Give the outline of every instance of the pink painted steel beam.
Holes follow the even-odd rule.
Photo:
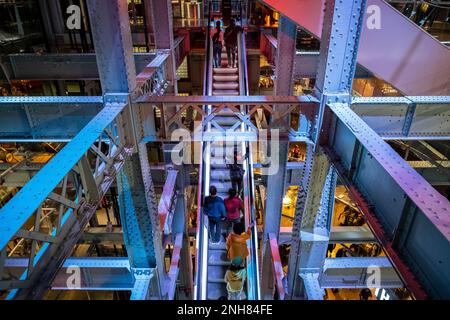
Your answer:
[[[284,274],[284,273],[279,252],[278,244],[276,234],[272,233],[269,233],[270,245],[271,252],[273,261],[273,265],[275,276],[277,288],[279,296],[279,300],[284,300],[285,298],[285,290],[283,282]]]
[[[168,274],[168,280],[167,287],[168,297],[171,301],[174,299],[176,287],[176,282],[178,277],[179,271],[179,265],[178,267],[183,241],[183,233],[177,233],[174,240],[172,256],[170,267]]]
[[[392,84],[406,95],[450,95],[450,49],[445,46],[388,4],[382,0],[367,0],[367,6],[368,10],[374,6],[380,9],[381,29],[368,29],[367,25],[368,18],[373,16],[372,12],[366,14],[359,47],[358,62],[377,76]],[[325,0],[263,0],[270,6],[291,19],[320,39],[322,32]]]
[[[172,200],[175,190],[176,181],[177,177],[178,171],[174,170],[169,170],[167,176],[166,181],[163,188],[162,196],[161,196],[158,208],[158,212],[160,219],[160,228],[163,232],[168,215],[170,209],[172,204]]]
[[[199,105],[208,104],[224,104],[228,103],[233,104],[274,104],[309,104],[313,105],[319,102],[315,97],[307,95],[299,96],[172,96],[166,95],[164,96],[151,96],[139,98],[136,102],[139,103],[150,103],[159,104],[163,103]]]

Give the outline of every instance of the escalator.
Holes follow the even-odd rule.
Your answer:
[[[366,11],[359,48],[358,63],[378,77],[391,84],[405,94],[410,96],[421,95],[425,96],[438,95],[450,95],[450,49],[429,34],[383,0],[367,0]],[[322,32],[322,27],[324,18],[325,0],[264,0],[265,3],[307,30],[316,37],[320,39]],[[380,28],[368,28],[369,23],[368,18],[373,19],[374,9],[379,13],[380,23]]]
[[[231,163],[235,151],[244,159],[242,165],[245,172],[243,182],[244,218],[246,227],[254,220],[253,173],[251,151],[251,145],[244,141],[233,143],[226,143],[223,130],[233,131],[237,134],[247,129],[236,115],[236,111],[225,106],[216,114],[212,116],[212,106],[204,106],[207,116],[211,117],[222,130],[208,122],[205,131],[224,138],[216,141],[202,143],[202,157],[203,161],[200,166],[199,182],[198,215],[196,270],[195,289],[195,300],[217,300],[222,297],[227,297],[226,284],[224,280],[225,273],[230,264],[227,258],[227,252],[225,243],[226,231],[225,225],[222,226],[221,242],[217,244],[211,243],[208,239],[208,219],[202,212],[201,208],[202,200],[209,195],[209,188],[213,185],[217,187],[219,197],[226,198],[228,190],[232,187],[229,170],[227,164]],[[227,68],[226,53],[222,54],[222,68],[212,68],[212,47],[208,38],[205,72],[205,81],[204,94],[220,96],[225,95],[247,95],[248,91],[245,38],[244,34],[239,34],[238,57],[238,68]],[[250,254],[246,261],[247,279],[244,289],[248,300],[259,300],[259,294],[257,230],[254,225],[251,238],[247,241]],[[241,106],[240,112],[245,112],[245,106]]]

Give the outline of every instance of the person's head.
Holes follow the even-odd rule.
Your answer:
[[[209,191],[211,196],[216,196],[217,194],[217,188],[214,186],[210,186],[210,187]]]
[[[236,20],[232,19],[230,21],[230,26],[234,27],[235,25],[235,21]]]
[[[219,19],[217,22],[216,20],[216,28],[219,29],[221,28],[221,23]]]
[[[243,223],[237,223],[233,224],[233,232],[238,235],[240,235],[245,232],[245,227]]]
[[[228,194],[230,198],[234,198],[236,195],[236,190],[232,188],[230,188],[228,192]]]

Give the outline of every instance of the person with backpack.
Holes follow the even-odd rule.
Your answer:
[[[244,210],[243,202],[240,198],[236,196],[236,190],[234,189],[229,189],[228,193],[229,197],[224,200],[225,205],[227,213],[226,219],[227,223],[227,233],[230,233],[234,224],[242,222],[241,221],[240,213]]]
[[[226,211],[224,201],[221,197],[217,196],[217,188],[214,186],[210,186],[210,195],[205,198],[203,204],[203,210],[204,214],[207,214],[209,222],[209,231],[210,239],[212,243],[219,243],[221,238],[221,222],[226,216]]]
[[[223,37],[223,33],[221,29],[221,23],[220,21],[216,21],[216,26],[215,28],[211,30],[211,37],[213,45],[213,67],[216,68],[220,68],[221,66],[221,59],[222,49],[224,42]]]
[[[225,45],[227,54],[228,62],[228,68],[236,68],[237,66],[236,56],[237,48],[237,41],[238,33],[243,31],[242,27],[236,25],[234,19],[230,19],[230,24],[226,29],[224,35]]]
[[[244,285],[246,278],[246,270],[243,265],[242,257],[238,256],[232,260],[230,266],[226,272],[224,279],[227,285],[226,287],[228,294],[228,300],[245,300]]]
[[[244,172],[242,166],[236,163],[232,163],[234,164],[229,164],[228,167],[230,171],[230,176],[232,184],[232,188],[237,191],[237,194],[240,194],[242,189],[242,183]]]

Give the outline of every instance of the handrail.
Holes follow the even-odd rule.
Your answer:
[[[194,292],[194,300],[206,300],[207,296],[207,272],[208,240],[208,227],[207,220],[202,211],[202,200],[209,192],[209,157],[206,157],[205,162],[203,157],[204,151],[207,155],[211,147],[209,142],[205,145],[201,141],[200,152],[200,159],[198,179],[197,204],[196,257],[195,263],[196,267],[195,287]],[[205,60],[204,76],[203,95],[212,95],[212,45],[210,39],[211,13],[211,3],[208,1],[208,26],[206,31],[205,52],[206,53]],[[209,114],[211,106],[205,105],[204,107]]]
[[[248,300],[260,300],[259,272],[258,253],[258,241],[257,226],[253,225],[251,232],[250,243],[249,248],[250,254],[247,258],[247,294]],[[251,143],[245,142],[242,147],[245,158],[243,165],[246,168],[244,176],[244,199],[245,221],[246,226],[255,221],[254,204],[255,199],[253,191],[255,190],[253,174],[252,158]],[[239,33],[238,46],[239,68],[240,90],[240,95],[245,96],[249,95],[247,69],[246,51],[245,34],[243,32]],[[242,123],[241,130],[246,132],[246,125]],[[248,112],[248,106],[243,106],[243,111]]]

